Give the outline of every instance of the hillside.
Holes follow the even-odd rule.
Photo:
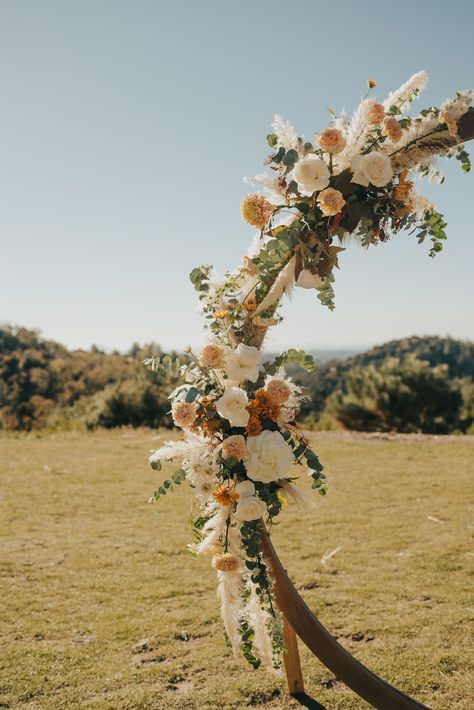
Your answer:
[[[292,368],[291,373],[295,381],[308,389],[310,398],[304,405],[301,414],[308,424],[322,429],[337,424],[353,429],[372,430],[423,431],[427,433],[448,433],[452,431],[467,431],[472,424],[474,412],[474,343],[435,336],[421,337],[414,336],[404,339],[394,340],[343,360],[333,360],[321,363],[312,374]],[[365,408],[369,413],[378,415],[383,406],[393,412],[398,407],[408,410],[399,418],[393,416],[385,427],[379,416],[358,418],[353,408]],[[427,424],[420,421],[403,426],[408,417],[417,407],[429,412],[432,419],[443,420]],[[346,417],[341,411],[342,405],[354,412],[354,416]]]
[[[441,337],[412,337],[392,341],[344,359],[321,362],[312,374],[290,367],[289,372],[297,383],[306,386],[310,397],[303,407],[300,418],[310,428],[342,428],[371,431],[447,433],[468,431],[474,420],[474,344]],[[43,339],[37,331],[7,326],[0,328],[0,427],[9,430],[28,430],[42,428],[90,428],[123,426],[170,426],[168,394],[174,385],[164,374],[150,373],[142,365],[143,358],[162,353],[160,346],[154,343],[142,346],[134,344],[127,353],[104,353],[97,349],[71,351],[54,341]]]
[[[91,351],[77,350],[72,351],[53,341],[43,339],[37,331],[5,326],[0,329],[0,428],[11,430],[27,430],[49,426],[69,427],[72,423],[90,428],[97,426],[142,425],[157,426],[170,425],[166,413],[168,408],[166,383],[155,376],[150,376],[141,363],[144,357],[162,352],[154,342],[142,348],[135,344],[126,354],[115,353],[107,354],[93,347]]]

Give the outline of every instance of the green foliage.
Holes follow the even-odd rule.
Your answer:
[[[269,147],[273,148],[277,146],[278,139],[277,135],[275,133],[271,133],[266,136],[266,138],[267,142],[269,146]]]
[[[333,286],[334,280],[334,276],[330,273],[324,280],[321,286],[318,290],[318,298],[322,305],[326,306],[331,311],[335,310],[335,305],[334,300],[335,296]]]
[[[208,282],[210,273],[213,268],[209,265],[202,265],[202,266],[194,268],[191,272],[189,277],[193,285],[198,292],[203,296],[208,289]]]
[[[261,665],[260,659],[256,657],[253,652],[253,642],[255,635],[255,633],[246,620],[241,619],[239,625],[239,630],[241,637],[241,648],[244,656],[253,668],[256,669]]]
[[[144,365],[149,368],[152,372],[156,372],[160,375],[174,379],[178,378],[180,373],[180,368],[182,363],[179,357],[171,357],[169,354],[162,357],[156,357],[154,356],[146,358],[143,362]]]
[[[154,492],[152,496],[149,500],[149,502],[155,502],[159,501],[161,497],[174,490],[173,483],[179,485],[185,480],[186,476],[185,472],[181,469],[179,469],[173,473],[170,480],[165,480]]]
[[[340,361],[333,360],[319,365],[315,372],[305,373],[290,366],[288,369],[295,382],[307,388],[310,398],[301,408],[301,418],[309,428],[324,429],[332,429],[341,424],[335,416],[334,408],[328,407],[328,401],[332,395],[344,396],[348,394],[347,377],[353,368],[364,369],[371,366],[378,371],[387,358],[396,358],[404,361],[409,354],[425,362],[430,369],[443,365],[441,375],[448,384],[461,392],[462,402],[459,409],[458,422],[452,422],[447,426],[447,430],[466,431],[474,420],[474,344],[455,340],[450,338],[430,337],[412,337],[400,340],[394,340],[363,353]],[[397,422],[400,431],[404,431],[403,422]]]
[[[268,606],[270,612],[274,617],[275,613],[272,600],[271,585],[261,550],[260,543],[260,527],[261,523],[258,521],[247,521],[242,524],[241,533],[242,545],[246,553],[247,558],[245,563],[247,568],[251,573],[251,578],[255,585],[257,594],[262,604]]]
[[[170,426],[168,394],[170,382],[175,375],[180,361],[175,357],[161,355],[159,346],[153,343],[142,348],[136,344],[124,355],[118,353],[106,354],[94,346],[90,352],[81,350],[69,351],[62,345],[41,338],[37,331],[5,326],[0,329],[0,427],[11,430],[28,430],[41,427],[70,428],[81,426],[92,428],[99,426],[110,427],[126,425]],[[158,363],[157,372],[146,372],[141,363],[146,354]]]
[[[345,428],[366,431],[395,431],[413,433],[445,434],[460,428],[460,416],[462,405],[462,396],[458,386],[446,379],[446,366],[440,365],[434,367],[410,354],[403,359],[395,358],[386,358],[377,368],[373,365],[352,368],[346,375],[344,393],[336,392],[328,402],[327,407]]]
[[[458,150],[456,152],[456,158],[461,164],[462,171],[467,173],[470,172],[471,164],[470,157],[466,150],[464,150],[463,146],[458,146]]]
[[[443,243],[447,237],[445,230],[447,224],[443,217],[440,213],[434,211],[426,214],[422,224],[421,229],[417,234],[418,243],[422,243],[427,235],[430,236],[432,243],[429,254],[432,258],[443,249]]]
[[[308,372],[312,372],[316,366],[313,357],[303,350],[289,349],[288,351],[284,352],[272,361],[264,364],[264,368],[267,374],[274,375],[278,370],[280,368],[286,365],[292,365],[301,367]]]

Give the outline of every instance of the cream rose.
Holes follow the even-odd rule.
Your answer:
[[[225,360],[225,370],[229,379],[240,382],[247,380],[254,382],[258,379],[261,356],[260,352],[257,348],[240,343],[235,350],[228,350]]]
[[[317,201],[324,216],[332,216],[338,214],[346,203],[345,199],[340,191],[332,188],[327,188],[320,192],[317,198]]]
[[[393,173],[390,160],[388,156],[380,152],[374,151],[365,155],[357,156],[352,160],[351,169],[354,173],[351,182],[362,185],[367,187],[370,183],[378,187],[382,187],[388,184],[393,177]]]
[[[278,431],[272,431],[266,430],[254,437],[248,437],[247,442],[247,447],[249,452],[249,456],[245,463],[247,474],[252,480],[267,483],[288,476],[291,466],[294,461],[293,451]]]
[[[247,480],[239,483],[235,486],[235,492],[238,493],[239,497],[235,513],[238,520],[245,521],[249,521],[259,519],[266,512],[266,506],[264,502],[258,499],[255,495],[255,484],[251,481]]]
[[[235,514],[236,518],[241,521],[249,521],[256,520],[262,517],[266,511],[266,504],[255,496],[251,496],[247,497],[241,498],[237,504]]]
[[[225,352],[225,350],[223,346],[217,343],[209,343],[202,348],[199,355],[199,361],[202,366],[208,368],[218,368],[222,366]]]
[[[310,271],[304,268],[300,273],[296,281],[295,285],[298,287],[305,288],[305,289],[318,288],[321,286],[322,280],[318,274],[314,274]]]
[[[317,144],[318,143],[323,151],[334,154],[340,153],[346,147],[346,140],[340,130],[335,128],[327,128],[316,137]]]
[[[248,399],[246,394],[242,389],[235,387],[229,387],[224,393],[216,402],[216,407],[217,411],[222,418],[228,419],[232,426],[243,427],[247,425],[250,415],[246,408],[248,403]]]
[[[324,189],[328,186],[330,174],[326,163],[320,158],[311,154],[306,156],[297,162],[292,172],[292,177],[297,183],[299,192],[303,195],[307,196],[311,196],[315,191]]]
[[[254,496],[255,492],[255,486],[253,482],[249,480],[244,480],[246,481],[242,481],[235,485],[235,491],[239,496],[241,498],[249,497],[250,496]]]
[[[187,429],[191,427],[195,420],[197,415],[197,406],[195,403],[177,402],[172,407],[171,413],[174,423],[179,427]]]

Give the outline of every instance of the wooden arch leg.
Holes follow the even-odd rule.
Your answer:
[[[368,703],[379,710],[429,710],[427,707],[395,688],[373,673],[348,652],[327,630],[309,609],[295,588],[282,565],[263,524],[261,534],[261,542],[263,553],[273,575],[276,602],[293,634],[297,634],[314,655],[343,682]],[[295,653],[296,639],[288,633],[288,663],[295,663]],[[298,663],[296,667],[301,675],[298,654]],[[286,677],[293,682],[293,674]]]
[[[293,696],[304,694],[304,682],[301,668],[297,637],[294,630],[287,620],[285,616],[283,616],[285,651],[283,658],[289,694]]]

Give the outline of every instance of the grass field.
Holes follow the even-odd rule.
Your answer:
[[[0,708],[55,710],[86,708],[96,710],[190,708],[298,708],[300,703],[286,695],[283,678],[252,670],[232,657],[224,642],[215,593],[215,578],[207,560],[194,558],[185,550],[192,537],[188,522],[192,497],[186,485],[154,506],[146,502],[160,476],[147,467],[147,453],[161,437],[156,432],[127,430],[90,434],[65,434],[0,438],[0,585]],[[472,602],[474,553],[470,543],[474,529],[472,470],[474,438],[386,441],[318,434],[313,437],[326,467],[330,492],[310,515],[287,508],[283,525],[274,531],[275,545],[301,593],[325,625],[363,662],[383,677],[436,710],[472,710],[474,679],[472,664]],[[308,694],[320,703],[306,701],[307,707],[352,710],[368,707],[302,648],[302,658]],[[320,558],[338,547],[338,551],[324,566]]]

